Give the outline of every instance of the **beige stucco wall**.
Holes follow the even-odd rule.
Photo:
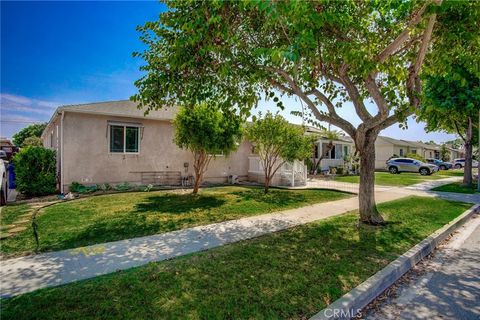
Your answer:
[[[43,147],[54,150],[56,153],[56,169],[58,181],[58,187],[60,187],[59,182],[60,184],[61,160],[61,152],[60,148],[61,144],[61,118],[57,117],[54,121],[52,121],[42,134]]]
[[[119,183],[124,182],[141,183],[141,176],[140,171],[179,171],[184,175],[193,174],[193,158],[190,152],[178,148],[173,142],[173,128],[170,122],[166,121],[117,117],[66,112],[64,120],[64,164],[63,168],[64,176],[64,187],[68,187],[74,180],[83,184],[106,183]],[[239,149],[228,157],[220,156],[211,162],[205,177],[205,182],[225,182],[230,174],[247,177],[248,173],[248,157],[251,151],[251,145],[247,141],[240,144]],[[140,123],[144,126],[143,133],[140,142],[140,154],[109,153],[109,138],[108,121]],[[184,163],[189,162],[189,167],[185,170]]]
[[[394,154],[394,147],[392,144],[384,142],[384,141],[379,138],[378,138],[375,143],[375,169],[380,170],[384,170],[386,161]]]

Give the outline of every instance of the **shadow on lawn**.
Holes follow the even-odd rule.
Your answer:
[[[347,215],[294,228],[222,248],[179,259],[153,264],[90,281],[49,290],[47,295],[41,291],[6,301],[4,318],[62,318],[67,309],[80,319],[93,315],[113,319],[117,317],[158,318],[181,318],[187,315],[198,318],[306,318],[312,315],[373,274],[425,235],[401,223],[392,223],[382,228],[364,226],[356,228],[357,215]]]
[[[238,197],[242,201],[252,201],[270,203],[274,203],[283,206],[287,206],[290,204],[305,201],[305,196],[298,192],[292,190],[288,190],[270,189],[269,193],[265,194],[262,188],[257,188],[253,189],[249,189],[241,191],[232,192],[232,194]]]
[[[226,200],[213,196],[203,195],[183,194],[167,193],[164,194],[147,197],[145,202],[140,203],[135,206],[135,212],[148,213],[158,213],[181,214],[186,214],[193,211],[200,210],[207,210],[219,207],[225,204]]]

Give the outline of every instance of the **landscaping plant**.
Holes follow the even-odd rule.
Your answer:
[[[14,156],[13,161],[15,168],[17,190],[29,196],[38,196],[51,194],[55,192],[57,179],[56,174],[56,156],[55,151],[41,147],[35,146],[31,146],[21,150],[21,151]]]
[[[256,153],[259,155],[264,171],[264,187],[265,193],[267,193],[272,179],[278,170],[287,162],[292,162],[295,160],[303,160],[308,158],[311,153],[311,138],[305,135],[303,128],[291,124],[279,114],[274,114],[267,112],[264,118],[256,119],[252,125],[248,127],[246,133],[247,137],[255,146]]]
[[[221,108],[217,105],[198,104],[190,107],[181,107],[176,116],[174,121],[175,135],[174,141],[180,147],[191,151],[193,155],[194,161],[193,165],[195,176],[193,194],[197,194],[205,173],[212,158],[218,155],[228,156],[230,152],[234,151],[237,147],[241,139],[242,133],[242,118],[230,111]]]

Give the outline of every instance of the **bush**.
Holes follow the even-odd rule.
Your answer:
[[[99,187],[98,185],[88,186],[86,186],[77,182],[72,182],[72,183],[69,187],[69,191],[75,193],[85,194],[86,193],[91,193],[96,191],[100,188]]]
[[[57,179],[56,174],[56,160],[55,151],[36,146],[29,146],[18,153],[14,156],[13,161],[15,168],[17,189],[18,191],[30,196],[38,196],[51,194],[55,192]]]
[[[43,142],[41,138],[34,136],[33,136],[26,138],[23,142],[23,147],[34,146],[41,147],[43,146]]]
[[[135,186],[133,186],[127,182],[123,182],[123,183],[118,184],[114,186],[114,189],[117,191],[122,191],[120,192],[129,191],[135,189]]]

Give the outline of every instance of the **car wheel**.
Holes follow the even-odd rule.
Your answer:
[[[444,165],[442,165],[438,168],[441,170],[447,170],[447,167]]]
[[[462,167],[462,165],[460,164],[455,164],[454,168],[455,166],[455,169],[461,169]]]
[[[431,174],[430,173],[429,169],[425,168],[421,168],[420,170],[420,174],[424,176],[427,175]]]
[[[398,172],[398,171],[397,167],[393,166],[392,166],[390,167],[389,168],[389,172],[392,174],[397,174]]]

